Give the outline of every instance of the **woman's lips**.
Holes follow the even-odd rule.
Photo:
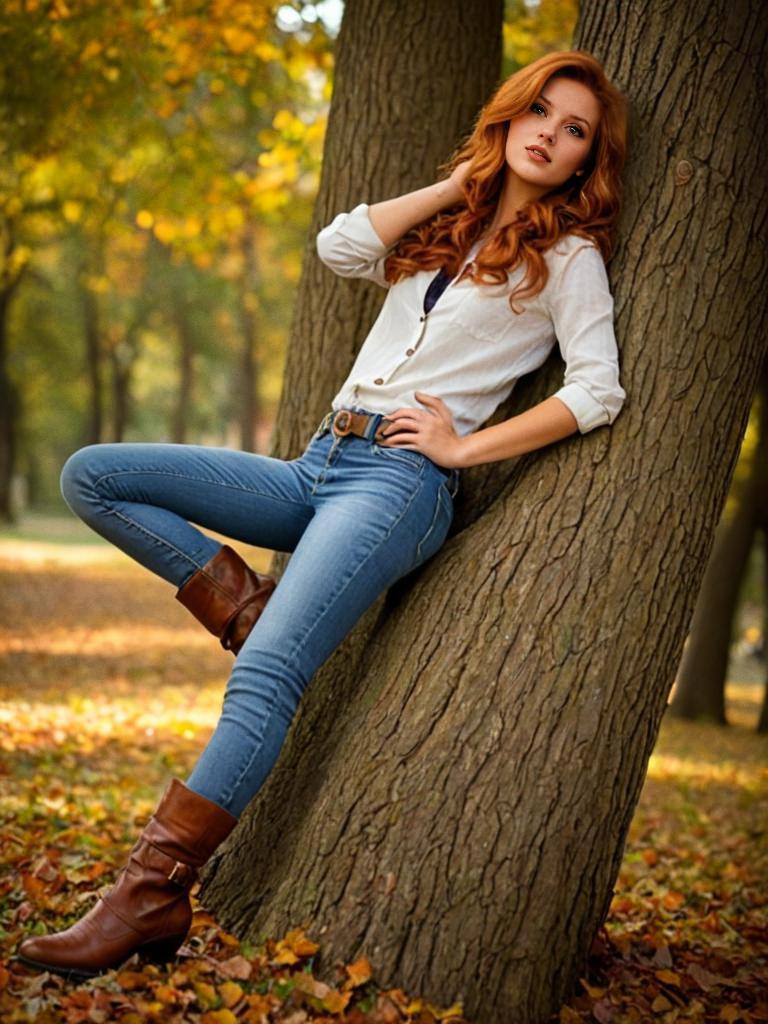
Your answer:
[[[536,150],[526,147],[526,150],[529,154],[531,158],[537,162],[551,162],[544,156]]]

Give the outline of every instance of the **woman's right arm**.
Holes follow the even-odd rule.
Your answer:
[[[389,249],[411,228],[432,216],[440,210],[456,203],[462,198],[461,184],[465,178],[469,162],[465,161],[456,168],[449,178],[396,198],[371,205],[361,203],[350,211],[337,214],[333,221],[321,230],[316,237],[316,248],[321,261],[340,276],[366,278],[386,287],[390,287],[384,275],[384,262]]]
[[[372,225],[383,244],[390,248],[409,230],[416,225],[428,219],[441,210],[459,202],[463,195],[459,182],[461,179],[458,172],[467,170],[462,163],[449,178],[392,199],[383,201],[369,206],[368,213]]]

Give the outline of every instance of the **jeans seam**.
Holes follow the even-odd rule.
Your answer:
[[[286,661],[291,661],[303,650],[309,637],[318,626],[333,603],[341,597],[346,589],[365,566],[374,553],[391,535],[393,531],[406,514],[423,487],[424,475],[420,469],[419,476],[421,486],[413,492],[409,501],[403,508],[400,514],[392,523],[380,541],[358,564],[354,571],[342,581],[340,586],[329,598],[307,631],[297,642],[286,657]],[[266,733],[266,726],[258,746],[253,749],[247,762],[234,783],[230,792],[223,798],[226,805],[230,802],[258,753],[263,745],[263,738]],[[277,687],[273,687],[270,697],[270,701],[265,721],[271,717],[276,702],[277,692]]]
[[[102,481],[117,476],[142,474],[157,475],[186,480],[193,482],[203,482],[214,486],[227,488],[240,491],[273,501],[286,502],[304,508],[309,503],[303,503],[292,498],[279,497],[250,488],[239,485],[226,483],[221,481],[208,478],[202,478],[182,473],[175,473],[159,470],[148,470],[133,469],[113,471],[102,475],[94,480],[94,487],[98,486]]]
[[[198,570],[203,566],[195,559],[187,553],[178,548],[165,538],[161,537],[116,509],[112,508],[107,510],[129,525],[152,538],[189,562]]]

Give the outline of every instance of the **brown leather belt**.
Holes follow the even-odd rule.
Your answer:
[[[331,428],[337,437],[342,437],[351,434],[368,439],[380,440],[381,432],[391,421],[385,419],[383,414],[372,414],[356,413],[347,409],[332,410],[323,418],[316,434],[321,435]]]

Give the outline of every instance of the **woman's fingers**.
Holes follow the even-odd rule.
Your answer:
[[[414,392],[416,399],[429,407],[429,408],[434,409],[434,413],[446,424],[453,427],[453,420],[451,412],[445,402],[437,396],[433,396],[422,392]]]
[[[385,429],[382,435],[389,438],[401,432],[411,432],[415,430],[419,430],[422,426],[422,422],[414,417],[402,415],[398,417],[396,421]]]

